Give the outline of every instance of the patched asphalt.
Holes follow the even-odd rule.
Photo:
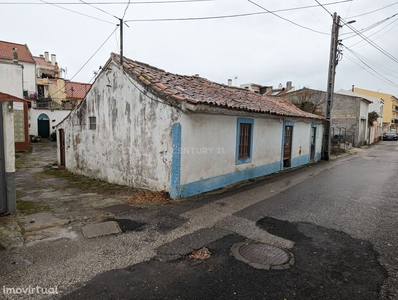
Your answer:
[[[192,260],[186,255],[181,256],[182,248],[184,254],[189,252],[184,241],[180,242],[181,247],[177,247],[178,241],[167,249],[168,255],[175,254],[177,259],[165,262],[159,261],[158,257],[124,269],[108,271],[91,279],[85,286],[62,298],[65,299],[359,299],[379,299],[379,293],[383,282],[387,277],[387,272],[378,262],[378,254],[369,242],[353,238],[342,232],[307,223],[297,222],[289,222],[271,218],[263,218],[257,222],[257,226],[273,234],[294,241],[294,247],[288,250],[294,255],[295,264],[288,269],[278,270],[266,270],[256,269],[234,258],[231,254],[231,247],[236,243],[243,241],[247,238],[234,234],[229,234],[205,245],[211,253],[210,258],[203,260]],[[165,248],[159,250],[161,256]]]

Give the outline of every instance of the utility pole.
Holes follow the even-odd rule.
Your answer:
[[[324,160],[330,160],[331,144],[332,115],[331,112],[333,103],[333,99],[335,78],[335,72],[338,61],[338,37],[340,25],[340,16],[335,12],[333,16],[333,23],[331,36],[330,51],[330,56],[328,73],[327,86],[327,100],[326,113],[325,115],[326,119],[324,131],[323,149],[322,158]]]
[[[122,70],[123,68],[123,19],[119,19],[120,23],[120,53],[120,66]]]

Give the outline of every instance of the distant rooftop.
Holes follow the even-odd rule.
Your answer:
[[[4,41],[0,41],[0,59],[7,60],[13,60],[13,54],[14,50],[12,49],[16,48],[17,49],[18,57],[18,61],[31,63],[35,64],[35,61],[27,45],[20,44],[9,42]]]

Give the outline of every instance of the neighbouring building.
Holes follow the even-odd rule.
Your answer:
[[[7,78],[6,88],[0,85],[2,92],[13,95],[20,98],[24,97],[29,98],[31,94],[33,98],[36,92],[36,63],[27,45],[25,45],[4,41],[0,41],[0,74],[5,75],[9,74],[13,77],[1,77],[3,78]],[[22,83],[22,91],[18,91],[18,94],[13,94],[14,87],[21,85]],[[9,63],[17,66],[18,71],[14,70],[9,73],[4,73],[9,71],[10,67]],[[22,77],[16,74],[18,73],[22,73]],[[12,90],[8,89],[9,86]]]
[[[293,86],[291,81],[288,81],[285,87],[280,83],[277,88],[274,89],[273,86],[265,86],[253,83],[243,84],[240,85],[240,87],[258,94],[272,96],[281,96],[287,93],[295,90],[295,87]],[[232,80],[229,80],[227,84],[232,85]]]
[[[55,130],[55,125],[65,118],[76,105],[81,102],[92,84],[75,82],[62,78],[65,70],[58,65],[55,54],[51,54],[51,59],[49,52],[45,51],[44,55],[34,56],[37,67],[36,75],[37,93],[34,98],[30,112],[30,135],[43,137],[44,138],[50,137]]]
[[[185,76],[170,73],[152,66],[125,58],[121,69],[119,55],[113,54],[102,69],[85,98],[57,127],[58,161],[60,166],[70,171],[114,183],[170,193],[172,198],[180,198],[198,194],[257,177],[320,160],[321,155],[324,117],[303,112],[285,99],[260,95],[244,89],[216,83],[197,76]]]
[[[383,131],[383,120],[384,100],[381,98],[376,98],[368,96],[363,94],[355,93],[351,91],[347,91],[342,89],[335,93],[344,94],[350,96],[358,97],[366,99],[372,103],[369,103],[368,112],[376,112],[379,117],[374,122],[372,127],[368,127],[368,138],[367,140],[369,144],[376,142],[382,139]]]
[[[351,91],[360,94],[376,98],[380,98],[384,101],[383,112],[383,132],[392,129],[398,130],[398,101],[397,97],[391,94],[359,88],[352,86]]]
[[[333,96],[333,103],[331,112],[332,120],[332,135],[337,139],[344,135],[345,142],[355,147],[359,147],[369,142],[367,133],[368,127],[368,119],[369,105],[373,102],[362,96],[347,95],[343,89],[340,93],[336,92]],[[282,96],[299,106],[306,107],[320,115],[324,115],[326,105],[327,93],[324,91],[315,90],[307,88],[304,88],[299,90],[293,91]]]

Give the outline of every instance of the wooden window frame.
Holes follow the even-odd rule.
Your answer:
[[[96,117],[94,116],[90,116],[89,119],[89,130],[96,130]]]
[[[252,160],[253,143],[254,121],[253,119],[245,118],[238,118],[237,123],[236,149],[236,159],[235,163],[238,164],[250,163]]]

